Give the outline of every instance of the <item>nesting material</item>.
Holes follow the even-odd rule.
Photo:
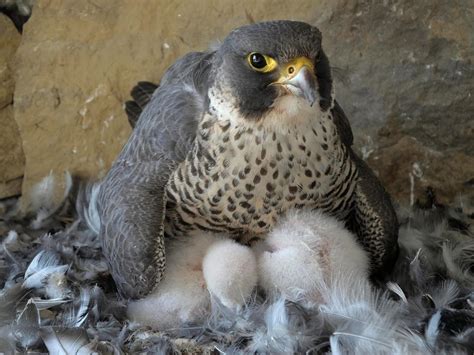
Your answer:
[[[472,204],[465,200],[457,206],[449,207],[432,204],[399,211],[400,227],[400,256],[387,284],[373,285],[366,278],[367,269],[364,256],[357,245],[344,238],[345,230],[320,216],[311,219],[302,211],[288,216],[264,243],[243,247],[220,236],[203,234],[184,241],[174,241],[167,251],[168,265],[167,276],[151,298],[129,304],[119,298],[100,249],[98,236],[77,219],[72,202],[68,198],[62,206],[49,213],[18,218],[14,200],[2,201],[0,223],[0,352],[37,351],[56,353],[97,352],[106,354],[129,352],[191,352],[206,351],[286,353],[300,352],[365,353],[469,353],[474,352],[474,248]],[[129,320],[133,308],[142,321],[159,309],[169,310],[173,318],[148,318],[157,331]],[[257,269],[258,280],[241,276]],[[177,328],[172,326],[176,318],[184,322]],[[226,274],[235,282],[227,283]]]
[[[185,239],[168,241],[167,245],[168,257],[164,280],[160,284],[158,288],[144,299],[130,303],[128,310],[128,317],[142,326],[150,326],[158,330],[177,329],[191,323],[202,323],[211,313],[211,299],[232,311],[239,312],[251,301],[251,297],[258,285],[268,297],[280,298],[310,306],[325,302],[324,297],[328,287],[340,277],[347,278],[348,287],[364,283],[368,284],[369,262],[367,255],[357,243],[354,235],[346,230],[343,224],[334,218],[316,211],[304,210],[290,212],[274,229],[266,239],[258,242],[251,247],[240,244],[224,236],[201,232],[194,233]]]

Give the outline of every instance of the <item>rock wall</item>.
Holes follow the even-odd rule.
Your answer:
[[[441,201],[449,201],[472,192],[474,173],[474,101],[472,97],[474,86],[474,1],[389,1],[348,1],[336,7],[330,18],[321,24],[332,64],[340,68],[345,83],[340,82],[338,86],[338,97],[350,119],[355,132],[357,145],[368,158],[368,162],[378,173],[390,192],[401,202],[409,202],[411,193],[417,196],[428,186],[433,186]]]
[[[20,43],[21,38],[10,19],[0,13],[0,199],[20,194],[24,165],[24,159],[20,135],[13,113],[13,103],[14,83],[10,66],[11,61]]]
[[[356,136],[357,146],[397,200],[408,203],[411,193],[417,195],[424,186],[433,185],[443,200],[448,201],[473,189],[466,182],[474,177],[473,101],[473,1],[370,1],[341,0],[297,1],[172,1],[99,0],[89,1],[61,0],[37,0],[31,19],[25,25],[22,41],[15,59],[15,97],[14,114],[21,132],[26,160],[23,203],[27,208],[30,188],[50,172],[62,177],[65,170],[82,177],[93,178],[103,176],[126,141],[130,131],[122,106],[135,82],[142,80],[158,81],[164,70],[180,56],[190,51],[206,49],[213,42],[223,38],[234,27],[254,21],[285,18],[302,20],[317,25],[323,32],[323,44],[335,70],[338,99],[351,120]]]

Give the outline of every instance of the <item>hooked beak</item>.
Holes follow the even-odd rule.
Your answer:
[[[280,78],[275,83],[283,86],[294,95],[304,98],[312,107],[317,98],[317,84],[316,77],[314,73],[314,67],[311,61],[305,57],[299,57],[286,64],[282,69]]]

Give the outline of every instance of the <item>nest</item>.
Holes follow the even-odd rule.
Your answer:
[[[401,353],[474,353],[474,234],[472,205],[465,201],[456,206],[441,206],[433,200],[405,209],[399,208],[400,232],[400,253],[398,261],[387,283],[357,289],[345,287],[344,276],[334,284],[329,303],[309,307],[282,299],[269,299],[257,292],[244,309],[235,313],[216,303],[204,324],[189,324],[181,328],[158,332],[132,324],[126,318],[126,303],[119,296],[109,273],[98,238],[77,216],[73,197],[67,196],[60,206],[55,206],[43,197],[36,207],[36,215],[23,217],[17,210],[17,199],[0,202],[0,351],[6,354],[29,351],[59,354],[99,352],[104,354],[139,353],[237,353],[241,352],[260,353]]]

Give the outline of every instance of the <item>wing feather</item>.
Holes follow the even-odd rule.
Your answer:
[[[132,89],[131,94],[131,95],[134,100],[143,111],[145,107],[150,101],[154,92],[155,92],[158,87],[156,84],[146,81],[141,81]]]
[[[185,158],[192,146],[196,136],[199,119],[204,109],[206,90],[210,69],[212,53],[192,53],[179,60],[168,70],[159,86],[150,97],[149,92],[152,85],[147,85],[147,90],[137,89],[135,93],[142,104],[149,99],[142,112],[129,140],[101,185],[99,199],[99,212],[101,216],[101,228],[100,233],[104,253],[110,265],[112,275],[121,294],[128,298],[139,298],[148,294],[161,279],[165,265],[163,231],[163,225],[166,201],[165,189],[171,173]],[[201,78],[196,83],[196,77]]]
[[[159,86],[155,84],[147,81],[143,81],[136,83],[138,84],[132,88],[131,95],[133,99],[125,102],[125,109],[130,125],[134,128],[137,122],[139,117],[143,111],[146,106],[150,101],[154,92],[155,92],[158,87]]]

